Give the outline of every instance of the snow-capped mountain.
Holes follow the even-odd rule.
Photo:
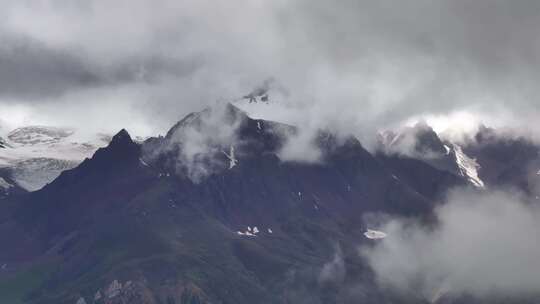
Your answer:
[[[403,157],[408,157],[420,160],[436,168],[466,179],[469,183],[479,188],[486,186],[478,174],[481,167],[474,158],[467,155],[459,144],[441,139],[435,131],[426,123],[421,121],[414,126],[404,128],[398,132],[390,131],[386,131],[379,134],[379,139],[380,149],[384,154]]]
[[[519,164],[532,162],[536,179],[538,149],[524,142],[518,152],[516,140],[504,144],[497,138],[458,145],[441,140],[430,128],[419,127],[415,144],[418,154],[404,155],[387,153],[371,154],[354,136],[342,141],[323,130],[313,145],[322,151],[320,164],[281,160],[278,152],[298,129],[293,126],[251,117],[231,104],[190,114],[173,126],[166,135],[137,142],[124,130],[117,133],[107,145],[39,190],[27,195],[0,196],[0,243],[11,245],[0,251],[0,287],[14,286],[14,278],[28,274],[28,267],[48,263],[50,272],[36,279],[40,284],[16,287],[25,303],[36,304],[111,303],[147,304],[170,303],[192,304],[227,303],[247,304],[304,303],[492,303],[447,299],[448,287],[444,285],[434,294],[394,294],[379,286],[365,266],[367,261],[357,252],[359,247],[393,240],[397,232],[379,225],[379,215],[420,218],[430,223],[442,197],[453,187],[480,187],[478,177],[485,185],[485,192],[498,183],[518,184],[529,176]],[[75,130],[40,130],[38,135],[18,131],[7,137],[10,151],[40,151],[54,157],[62,147],[76,155],[81,144],[74,144]],[[14,190],[18,181],[2,177],[0,189]],[[333,264],[345,269],[337,280],[327,274]],[[348,293],[351,287],[364,286],[365,293]],[[0,292],[0,303],[12,303],[7,296]]]
[[[0,141],[0,173],[4,180],[8,178],[21,187],[29,191],[34,191],[39,189],[56,178],[64,170],[73,168],[84,159],[92,155],[96,149],[107,144],[110,137],[103,134],[89,135],[83,135],[75,129],[45,126],[26,126],[8,132]]]
[[[56,255],[61,263],[52,275],[54,282],[46,277],[37,288],[27,290],[37,295],[28,303],[45,304],[104,303],[156,304],[161,303],[227,303],[250,304],[299,303],[290,286],[304,285],[304,276],[287,278],[293,272],[304,273],[317,283],[318,277],[309,270],[320,268],[333,255],[336,239],[341,245],[347,261],[352,260],[347,279],[365,284],[375,290],[376,286],[362,275],[362,264],[356,248],[358,242],[373,243],[384,235],[376,230],[365,235],[367,225],[362,218],[363,213],[384,212],[390,214],[426,214],[431,208],[429,198],[418,193],[406,183],[392,176],[392,172],[372,155],[354,137],[342,143],[325,134],[316,142],[325,164],[280,161],[277,151],[286,143],[284,133],[296,131],[294,127],[251,117],[231,104],[189,115],[172,128],[166,137],[151,138],[143,143],[136,143],[124,129],[115,135],[107,147],[101,148],[75,168],[64,172],[50,184],[12,204],[16,222],[10,226],[0,226],[0,243],[13,242],[16,249],[25,247],[25,260],[12,247],[0,253],[0,262],[16,273],[23,271],[21,262],[30,263]],[[307,284],[305,289],[318,298],[330,297],[329,303],[338,303],[327,289]],[[379,303],[377,294],[365,295],[363,303]],[[83,266],[96,274],[86,276],[79,271]]]

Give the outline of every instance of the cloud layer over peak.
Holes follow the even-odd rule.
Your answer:
[[[233,2],[204,0],[194,1],[87,1],[80,3],[59,0],[25,1],[6,0],[0,13],[0,108],[15,104],[29,106],[28,119],[60,124],[85,124],[97,117],[102,128],[116,129],[122,125],[141,133],[163,132],[182,116],[221,99],[232,100],[245,94],[269,76],[277,79],[290,93],[277,101],[299,125],[326,127],[357,134],[365,140],[377,129],[401,123],[412,117],[427,115],[445,115],[465,111],[494,122],[524,125],[538,120],[538,91],[536,80],[540,74],[540,39],[538,35],[540,4],[531,0],[503,1],[480,0],[476,1],[389,1],[346,0],[338,2],[297,0],[289,1],[242,0]],[[268,115],[275,117],[276,107],[267,107]]]

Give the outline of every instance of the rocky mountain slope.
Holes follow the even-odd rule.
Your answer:
[[[115,135],[108,146],[97,150],[93,156],[72,169],[62,172],[58,178],[38,191],[0,199],[0,243],[12,245],[0,252],[0,303],[75,303],[189,304],[202,303],[427,303],[433,298],[418,294],[405,298],[377,285],[369,268],[358,253],[358,245],[368,246],[387,236],[383,231],[378,231],[379,216],[389,214],[419,218],[427,223],[433,222],[432,211],[442,194],[451,187],[463,186],[482,191],[461,168],[456,158],[443,147],[438,151],[442,160],[448,159],[451,170],[421,158],[390,155],[372,155],[353,137],[342,139],[321,131],[313,145],[322,151],[320,163],[283,162],[278,156],[288,137],[298,131],[294,127],[264,120],[252,119],[231,104],[188,115],[173,127],[166,136],[147,139],[144,143],[136,143],[124,129]]]
[[[483,181],[479,176],[479,171],[481,167],[474,158],[467,155],[459,144],[443,140],[435,133],[433,129],[424,122],[419,122],[415,126],[405,128],[398,133],[389,131],[385,132],[380,135],[380,157],[403,158],[419,160],[433,167],[459,177],[463,178],[476,187],[481,188],[485,186]]]

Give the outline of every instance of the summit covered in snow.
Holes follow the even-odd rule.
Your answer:
[[[39,189],[56,178],[62,171],[73,168],[86,158],[91,156],[97,149],[108,144],[110,136],[103,134],[84,135],[76,129],[45,126],[26,126],[7,132],[0,140],[0,174],[11,179],[19,186],[29,191],[34,191]]]

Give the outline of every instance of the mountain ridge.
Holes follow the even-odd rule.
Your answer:
[[[446,191],[454,187],[472,187],[466,178],[438,168],[420,159],[382,154],[370,154],[355,137],[341,139],[322,130],[313,142],[322,152],[321,162],[310,163],[280,160],[278,151],[297,130],[291,126],[255,119],[227,106],[219,110],[188,115],[173,126],[167,136],[150,138],[141,143],[134,141],[126,130],[120,130],[111,140],[108,146],[100,149],[73,169],[62,172],[58,178],[38,191],[10,197],[0,205],[5,211],[0,219],[0,242],[14,245],[0,253],[0,264],[5,264],[10,273],[25,275],[36,269],[44,269],[36,286],[19,288],[25,302],[33,304],[112,303],[150,304],[167,303],[183,304],[204,303],[386,303],[402,301],[401,296],[380,288],[362,257],[358,253],[358,246],[368,246],[377,240],[365,238],[365,231],[376,229],[381,217],[392,215],[417,218],[431,224],[434,210]],[[190,165],[205,169],[203,178],[193,179],[187,170]],[[328,277],[326,268],[342,264],[346,271]],[[421,295],[410,295],[410,303],[428,303]],[[361,294],[348,292],[360,285],[366,288]],[[0,283],[8,277],[8,273],[0,272]],[[207,131],[216,132],[206,136]]]

